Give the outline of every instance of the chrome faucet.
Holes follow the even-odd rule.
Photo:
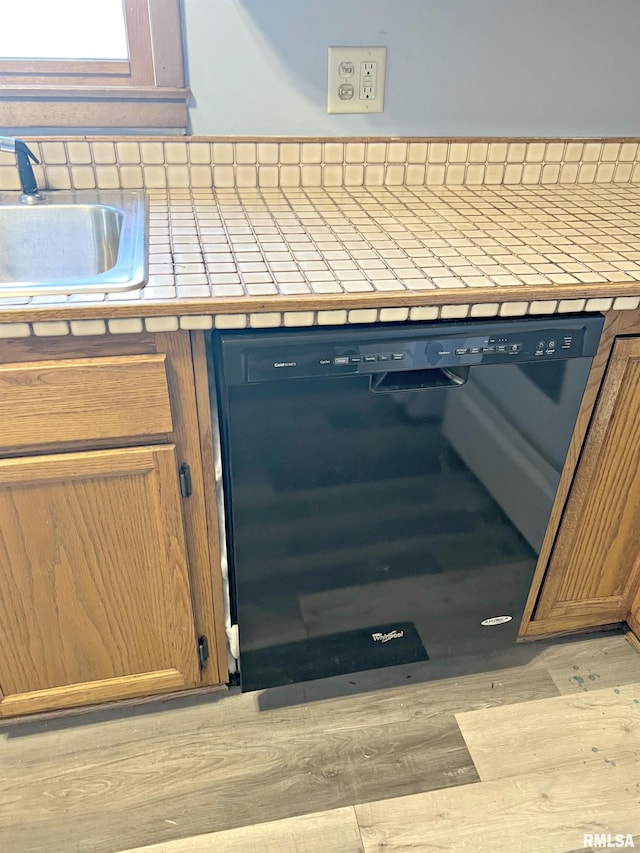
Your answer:
[[[0,136],[0,151],[14,152],[16,156],[19,175],[22,191],[21,202],[33,204],[43,200],[38,190],[36,179],[30,161],[39,163],[38,159],[24,142],[18,138]]]

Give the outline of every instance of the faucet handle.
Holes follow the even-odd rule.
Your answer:
[[[19,139],[15,139],[14,144],[16,153],[22,153],[28,157],[33,163],[39,164],[40,162],[36,156],[27,145],[23,141]]]

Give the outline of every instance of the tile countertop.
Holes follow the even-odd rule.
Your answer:
[[[150,252],[149,283],[140,291],[107,295],[101,294],[0,300],[0,335],[99,334],[141,330],[164,331],[180,328],[228,328],[472,317],[636,308],[640,303],[640,184],[619,184],[533,186],[361,187],[150,191]]]

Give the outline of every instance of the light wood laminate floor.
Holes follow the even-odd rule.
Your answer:
[[[568,853],[584,849],[583,832],[631,834],[640,848],[640,656],[619,633],[590,638],[523,645],[508,654],[484,658],[480,673],[477,661],[459,661],[456,669],[417,664],[251,694],[221,693],[87,713],[73,718],[22,721],[0,727],[0,850],[6,853],[114,853],[136,849],[148,853],[237,853],[339,853],[389,851]]]

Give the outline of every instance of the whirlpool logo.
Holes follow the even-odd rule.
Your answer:
[[[375,632],[371,634],[373,642],[380,642],[385,643],[391,640],[404,638],[404,631],[399,631],[395,629],[387,633]]]

